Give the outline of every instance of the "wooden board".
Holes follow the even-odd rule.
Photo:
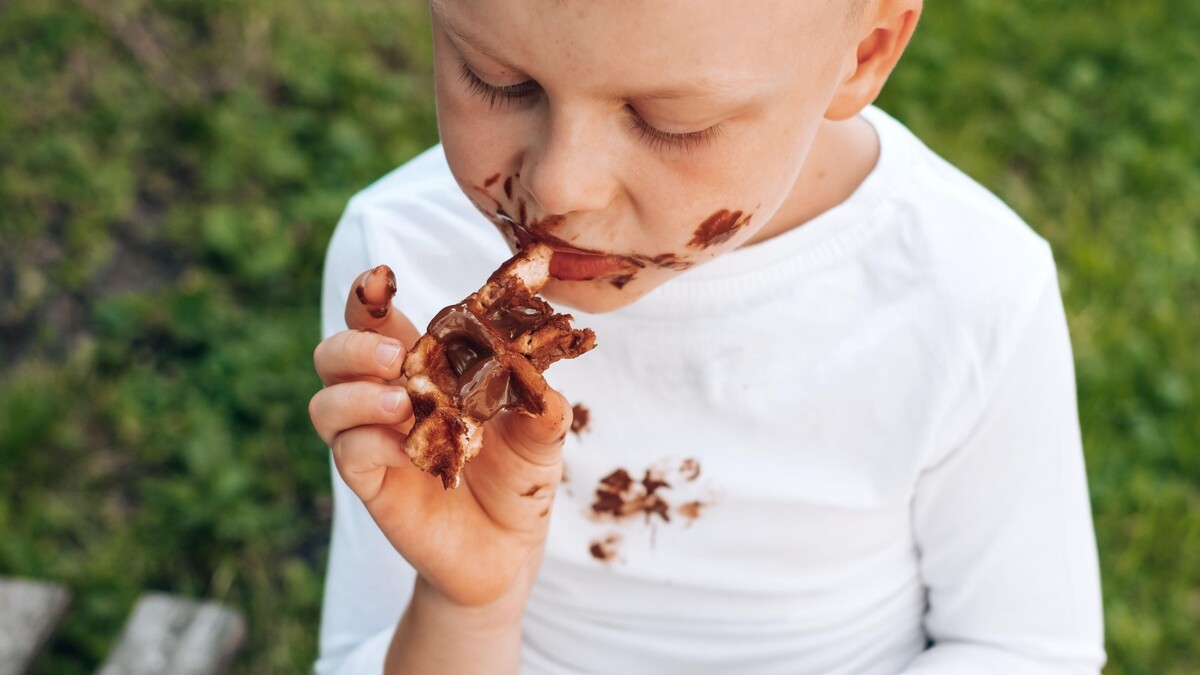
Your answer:
[[[26,671],[48,641],[64,614],[70,599],[70,593],[61,585],[14,578],[0,578],[0,675],[20,675]]]
[[[217,675],[227,671],[245,636],[245,623],[240,613],[214,602],[203,602],[157,593],[148,593],[141,596],[124,628],[117,644],[99,670],[99,675],[146,675],[168,673],[175,675]]]

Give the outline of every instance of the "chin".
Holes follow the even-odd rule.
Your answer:
[[[659,284],[647,284],[645,279],[635,279],[620,288],[607,281],[601,280],[579,281],[568,281],[553,279],[538,293],[557,307],[564,307],[592,314],[599,314],[613,311],[632,304]]]

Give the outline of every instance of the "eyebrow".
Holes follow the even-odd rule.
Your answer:
[[[703,97],[740,101],[744,97],[735,95],[746,91],[747,82],[722,82],[716,83],[706,78],[702,77],[687,84],[672,84],[663,87],[632,91],[621,97],[630,99],[675,100]],[[463,30],[443,10],[443,0],[430,0],[431,10],[436,13],[444,26],[455,38],[480,54],[507,68],[518,71],[523,71],[489,49],[478,40]]]

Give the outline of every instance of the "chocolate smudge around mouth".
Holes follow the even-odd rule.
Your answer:
[[[741,228],[749,224],[753,214],[745,214],[741,211],[731,211],[727,209],[721,209],[712,214],[698,226],[688,246],[701,249],[722,243],[733,237]]]
[[[691,268],[695,263],[671,253],[649,256],[637,254],[623,255],[579,247],[568,241],[553,234],[552,230],[560,226],[565,220],[565,216],[553,214],[538,218],[530,218],[526,201],[522,197],[516,200],[517,213],[515,218],[506,209],[504,204],[486,188],[498,181],[499,173],[485,181],[485,186],[471,186],[496,205],[493,213],[475,204],[497,227],[510,245],[518,249],[535,240],[549,245],[581,254],[618,257],[630,267],[641,269],[649,266],[680,271]],[[620,290],[634,278],[635,273],[623,273],[603,278]],[[506,199],[512,200],[512,182],[519,174],[505,178],[503,189]]]
[[[673,253],[665,253],[649,258],[648,261],[651,265],[663,269],[668,269],[678,271],[684,271],[696,265],[694,261],[681,258]]]
[[[619,290],[623,289],[634,277],[636,275],[630,273],[615,276],[609,279],[608,280],[610,284]]]

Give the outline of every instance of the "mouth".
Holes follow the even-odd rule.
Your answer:
[[[544,236],[536,238],[518,223],[501,210],[495,217],[513,230],[518,248],[523,249],[535,242],[543,243],[553,249],[554,253],[550,263],[549,272],[551,277],[561,280],[570,281],[608,280],[629,275],[632,271],[645,266],[635,259],[630,257],[577,248],[553,237]]]

